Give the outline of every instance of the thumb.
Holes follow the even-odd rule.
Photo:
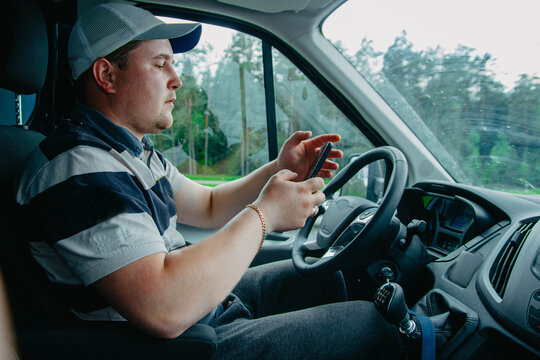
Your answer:
[[[291,181],[295,180],[298,176],[298,174],[292,171],[287,169],[284,169],[280,171],[274,175],[279,179],[283,181]]]

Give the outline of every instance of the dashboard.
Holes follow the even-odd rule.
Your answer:
[[[424,221],[426,225],[425,229],[418,235],[426,247],[438,257],[446,255],[467,244],[472,240],[481,235],[488,229],[498,224],[507,224],[509,220],[503,212],[490,206],[482,205],[464,194],[452,193],[446,188],[440,185],[433,188],[425,189],[421,187],[415,187],[406,189],[397,215],[405,225],[414,219]]]
[[[396,215],[404,225],[421,220],[426,224],[417,235],[432,259],[428,266],[434,277],[433,289],[443,292],[478,316],[478,327],[474,335],[465,340],[463,346],[477,346],[480,351],[494,351],[488,354],[514,354],[519,358],[540,359],[540,197],[516,195],[468,186],[439,182],[423,182],[406,189]]]

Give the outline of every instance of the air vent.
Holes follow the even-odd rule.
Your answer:
[[[521,225],[514,233],[501,252],[491,269],[490,276],[490,280],[493,287],[500,297],[502,299],[504,295],[509,278],[517,258],[522,247],[531,230],[537,222],[529,222]]]

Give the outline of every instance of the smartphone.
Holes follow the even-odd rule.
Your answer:
[[[304,180],[317,176],[317,175],[321,169],[333,146],[333,142],[328,142],[323,145],[318,153],[316,158],[315,160],[312,164]]]

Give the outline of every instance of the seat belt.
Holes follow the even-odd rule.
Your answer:
[[[409,309],[409,313],[415,315],[418,320],[419,320],[422,333],[422,360],[434,360],[435,358],[436,344],[435,329],[433,324],[431,320],[428,316],[421,314],[417,314],[410,310]]]

